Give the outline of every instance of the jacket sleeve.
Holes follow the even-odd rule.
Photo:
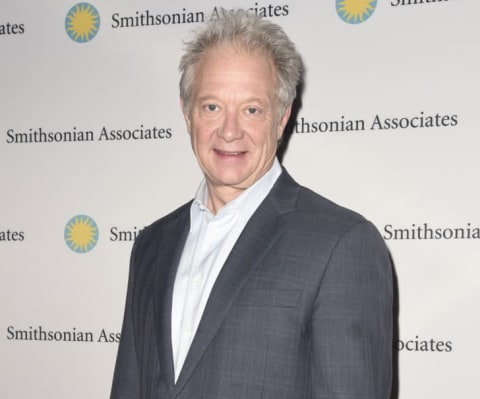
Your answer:
[[[362,221],[355,224],[339,238],[331,254],[318,290],[311,317],[311,339],[312,344],[310,376],[311,397],[315,399],[386,399],[390,398],[392,365],[392,328],[393,323],[392,308],[393,295],[392,270],[388,252],[380,235],[370,222]]]
[[[135,260],[135,250],[136,246],[133,247],[131,258],[126,301],[122,331],[117,355],[110,398],[113,399],[136,399],[140,398],[140,382],[137,358],[134,335],[133,314],[133,291],[135,275],[134,270]]]

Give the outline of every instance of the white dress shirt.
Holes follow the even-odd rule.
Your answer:
[[[177,380],[199,324],[213,286],[227,258],[239,236],[252,215],[269,192],[281,173],[281,166],[276,158],[274,163],[267,173],[235,199],[223,206],[217,214],[213,215],[206,206],[208,196],[208,192],[205,180],[201,183],[191,207],[190,214],[190,229],[181,258],[175,279],[172,303],[172,344],[175,376]]]

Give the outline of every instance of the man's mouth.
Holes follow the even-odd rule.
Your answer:
[[[246,153],[246,151],[226,151],[215,149],[214,151],[218,154],[224,156],[237,156],[242,155]]]

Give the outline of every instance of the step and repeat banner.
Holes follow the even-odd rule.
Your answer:
[[[466,0],[428,0],[180,1],[30,1],[1,2],[0,13],[0,397],[9,399],[38,398],[108,398],[122,321],[130,251],[135,238],[143,227],[192,198],[202,177],[191,150],[178,100],[178,65],[183,43],[201,23],[218,16],[218,8],[244,7],[283,26],[297,45],[306,65],[306,79],[296,120],[292,122],[283,164],[299,182],[342,205],[357,210],[375,223],[388,245],[396,272],[396,372],[394,398],[478,399],[480,268],[479,106],[480,102],[480,3]]]

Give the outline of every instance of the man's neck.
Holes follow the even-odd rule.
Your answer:
[[[228,186],[216,186],[207,183],[208,196],[207,201],[207,206],[214,216],[228,203],[235,199],[245,191],[245,188],[240,188]]]
[[[217,185],[207,179],[205,180],[206,188],[206,199],[204,194],[202,201],[207,207],[213,215],[216,215],[224,206],[233,201],[247,190],[263,181],[267,178],[266,175],[272,175],[272,177],[267,180],[271,180],[272,184],[281,173],[281,168],[276,157],[266,170],[262,173],[259,176],[253,183],[246,181],[236,185],[225,185],[219,184]]]

